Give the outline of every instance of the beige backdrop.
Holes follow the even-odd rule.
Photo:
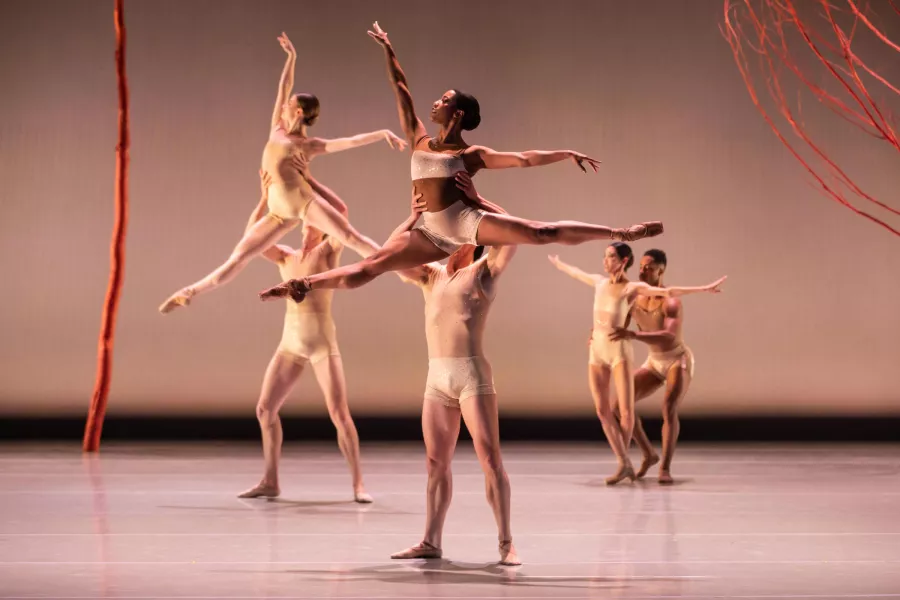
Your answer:
[[[701,284],[728,273],[725,294],[686,299],[686,336],[697,357],[696,378],[685,413],[898,414],[899,240],[820,196],[750,104],[719,28],[721,1],[449,2],[164,1],[126,2],[132,115],[132,177],[125,288],[119,317],[110,413],[249,414],[265,367],[280,335],[282,306],[259,304],[255,293],[278,277],[273,265],[257,261],[232,285],[165,319],[155,309],[169,293],[199,277],[228,255],[258,197],[257,170],[284,55],[274,37],[285,29],[300,52],[295,89],[318,93],[324,107],[315,135],[339,136],[399,125],[381,51],[365,32],[376,18],[389,33],[411,83],[420,114],[449,86],[468,90],[480,99],[484,124],[467,139],[503,150],[574,148],[604,160],[600,175],[582,175],[570,162],[539,169],[481,173],[479,191],[520,216],[579,219],[620,226],[651,219],[665,220],[667,235],[634,250],[660,246],[670,254],[669,284]],[[45,415],[82,413],[88,405],[94,374],[97,330],[108,274],[116,123],[111,1],[2,0],[0,7],[2,256],[3,292],[0,345],[1,413]],[[591,415],[585,364],[593,292],[549,266],[548,252],[589,270],[600,269],[603,246],[523,248],[504,278],[489,327],[487,344],[505,414]],[[418,411],[426,367],[421,294],[386,275],[362,290],[338,294],[335,308],[353,408],[359,414],[413,414]],[[382,144],[317,160],[313,172],[345,198],[358,228],[381,240],[408,214],[409,158]],[[810,103],[805,118],[824,143],[873,194],[897,201],[897,158]],[[319,394],[308,376],[286,410],[296,413],[323,413]],[[877,64],[897,75],[898,58],[871,44]]]

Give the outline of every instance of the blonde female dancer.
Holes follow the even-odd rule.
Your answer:
[[[483,146],[470,146],[462,137],[462,131],[475,129],[481,121],[479,104],[473,96],[456,90],[448,90],[433,104],[430,118],[440,128],[436,139],[428,135],[422,122],[416,115],[408,83],[386,34],[376,23],[369,35],[384,48],[390,77],[396,95],[401,123],[412,151],[411,175],[415,192],[421,193],[427,206],[422,226],[393,236],[381,250],[357,263],[313,276],[292,280],[260,293],[261,299],[268,300],[289,295],[299,303],[310,290],[325,288],[354,288],[364,285],[383,273],[415,267],[447,257],[465,244],[495,247],[521,244],[540,245],[554,243],[573,245],[604,239],[632,240],[658,235],[663,231],[661,222],[647,222],[624,230],[574,221],[538,222],[494,212],[478,201],[470,201],[455,185],[456,173],[473,174],[481,169],[543,166],[570,159],[583,171],[585,162],[596,172],[598,161],[572,150],[551,151],[499,152]]]
[[[563,272],[595,289],[594,302],[594,322],[589,355],[589,381],[597,412],[605,434],[618,461],[617,472],[605,480],[608,485],[613,485],[627,478],[635,480],[635,473],[627,453],[635,428],[634,360],[631,340],[620,336],[616,332],[627,325],[633,305],[639,296],[672,298],[700,292],[718,293],[726,277],[702,287],[655,287],[643,282],[630,282],[624,272],[635,262],[632,250],[627,244],[616,242],[607,247],[602,264],[609,277],[587,273],[562,261],[556,256],[548,256],[550,262]],[[617,423],[609,392],[611,377],[615,383],[618,401],[619,422]]]
[[[252,259],[273,246],[288,232],[303,221],[349,247],[363,257],[371,255],[380,248],[375,242],[359,233],[338,210],[314,190],[292,163],[292,157],[301,156],[308,160],[318,155],[337,152],[384,140],[393,148],[403,150],[407,144],[387,129],[351,137],[328,140],[308,137],[307,128],[315,123],[319,115],[319,101],[314,95],[302,93],[292,94],[296,52],[287,35],[283,33],[278,39],[287,56],[272,117],[270,134],[262,156],[262,170],[272,175],[272,183],[268,195],[268,213],[245,232],[244,236],[224,263],[204,278],[170,296],[159,308],[161,313],[167,313],[181,306],[187,306],[195,296],[208,292],[232,280]]]
[[[283,437],[279,411],[307,365],[311,367],[325,399],[329,415],[337,431],[339,447],[350,468],[355,502],[372,503],[372,498],[365,490],[361,471],[358,435],[348,406],[344,371],[336,336],[336,330],[331,310],[333,292],[324,290],[312,295],[304,305],[288,302],[282,339],[267,368],[256,410],[261,429],[265,469],[260,483],[238,496],[244,498],[275,497],[280,494],[278,471]],[[338,265],[343,247],[340,242],[305,223],[303,229],[303,246],[297,250],[281,244],[274,245],[263,252],[262,257],[276,264],[283,279],[319,272]],[[266,214],[268,200],[268,188],[272,180],[261,170],[262,197],[246,225],[248,230]],[[347,217],[346,205],[328,188],[307,176],[307,180],[316,192]]]

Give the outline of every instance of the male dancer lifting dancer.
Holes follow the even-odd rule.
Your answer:
[[[265,467],[260,483],[240,494],[242,498],[275,497],[280,494],[278,473],[283,437],[279,411],[307,365],[311,366],[325,399],[329,415],[337,431],[339,448],[350,466],[355,502],[370,503],[372,498],[365,490],[361,473],[358,435],[347,402],[346,383],[331,310],[333,290],[321,290],[309,296],[304,304],[287,303],[282,339],[267,368],[256,412],[261,429]],[[276,243],[261,254],[264,258],[276,264],[283,280],[325,271],[339,265],[343,245],[340,240],[304,223],[302,248],[296,249]],[[346,218],[348,214],[347,206],[334,192],[311,177],[302,158],[294,157],[293,164],[315,192]],[[261,171],[262,198],[250,217],[247,226],[248,231],[266,215],[270,177]]]
[[[426,524],[424,538],[419,544],[391,556],[395,559],[438,558],[442,556],[442,532],[452,493],[451,463],[460,429],[460,417],[464,418],[485,476],[487,499],[494,513],[498,528],[500,565],[521,565],[513,545],[510,527],[510,484],[501,458],[497,398],[490,364],[484,355],[482,341],[488,313],[496,294],[497,281],[516,252],[516,246],[493,247],[483,256],[484,246],[463,245],[450,256],[446,266],[434,262],[397,272],[402,279],[421,288],[425,299],[426,334],[429,357],[429,366],[424,397],[422,424],[427,456]],[[471,200],[498,212],[503,210],[479,197],[467,173],[457,173],[457,185]],[[413,214],[397,231],[410,231],[426,206],[413,188]]]

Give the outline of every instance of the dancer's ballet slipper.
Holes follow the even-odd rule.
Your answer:
[[[391,559],[437,559],[442,557],[442,550],[424,541],[417,545],[391,555]]]
[[[517,566],[522,564],[514,547],[511,540],[499,541],[499,547],[500,559],[499,564],[506,566]]]
[[[620,466],[617,472],[613,475],[605,479],[606,485],[615,485],[627,478],[634,482],[635,478],[635,473],[631,464],[625,464]]]
[[[190,288],[184,288],[171,296],[159,306],[159,313],[166,314],[179,307],[184,307],[189,305],[194,294],[194,291]]]
[[[669,472],[661,470],[658,476],[658,483],[661,485],[674,485],[674,480]]]
[[[663,222],[659,221],[645,222],[626,229],[614,229],[612,235],[612,239],[625,242],[631,242],[645,238],[658,236],[664,232]]]
[[[660,459],[658,455],[653,454],[649,456],[645,456],[639,469],[635,474],[635,478],[639,479],[643,478],[651,467],[659,462]]]
[[[310,288],[306,277],[301,279],[293,279],[263,291],[259,293],[260,300],[265,301],[274,300],[280,298],[289,297],[293,300],[298,303],[302,302],[310,290]]]
[[[261,483],[256,486],[245,491],[238,495],[239,498],[255,498],[260,497],[273,498],[280,495],[280,490],[277,486],[266,483]]]
[[[374,501],[373,497],[369,494],[364,491],[358,491],[354,493],[354,500],[356,503],[365,504],[373,503]]]

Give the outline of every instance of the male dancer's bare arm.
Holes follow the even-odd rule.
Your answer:
[[[509,214],[501,206],[489,201],[480,195],[475,188],[470,174],[466,172],[458,172],[455,177],[455,183],[456,187],[464,192],[470,201],[486,212],[498,214]]]
[[[514,245],[509,246],[491,247],[486,258],[486,266],[491,279],[495,279],[503,273],[516,252],[518,247]],[[489,206],[496,208],[490,211],[501,214],[509,214],[503,208],[498,205],[492,203],[481,196],[477,191],[470,175],[464,171],[456,174],[456,187],[463,191],[466,195],[468,199],[482,206]]]
[[[614,328],[608,337],[613,341],[628,339],[634,339],[650,345],[667,345],[674,341],[681,326],[682,318],[682,302],[676,298],[668,298],[664,306],[664,321],[662,330],[652,331],[637,331],[624,328]]]
[[[595,286],[602,278],[601,276],[590,274],[578,268],[568,264],[560,260],[557,255],[549,255],[548,259],[556,268],[579,281],[591,286]]]
[[[720,285],[728,278],[725,276],[712,283],[704,286],[688,287],[654,287],[642,282],[633,284],[633,293],[643,296],[675,298],[686,295],[705,292],[717,294],[721,292]]]
[[[245,233],[251,229],[257,222],[267,214],[268,210],[267,201],[268,201],[267,194],[268,187],[271,183],[271,176],[263,170],[259,171],[261,182],[261,199],[257,205],[251,213],[245,228]],[[262,257],[272,262],[278,263],[283,261],[287,256],[293,253],[293,249],[287,246],[278,244],[271,247],[262,253]]]
[[[274,128],[280,124],[284,105],[293,88],[294,80],[294,72],[296,60],[296,52],[292,44],[285,33],[284,32],[278,37],[278,41],[287,54],[287,58],[281,76],[271,122],[271,127]]]
[[[397,101],[400,120],[405,135],[412,149],[417,141],[427,134],[424,125],[415,112],[413,101],[407,80],[386,33],[380,27],[376,21],[373,26],[374,31],[366,32],[385,49],[389,77],[394,89]]]

